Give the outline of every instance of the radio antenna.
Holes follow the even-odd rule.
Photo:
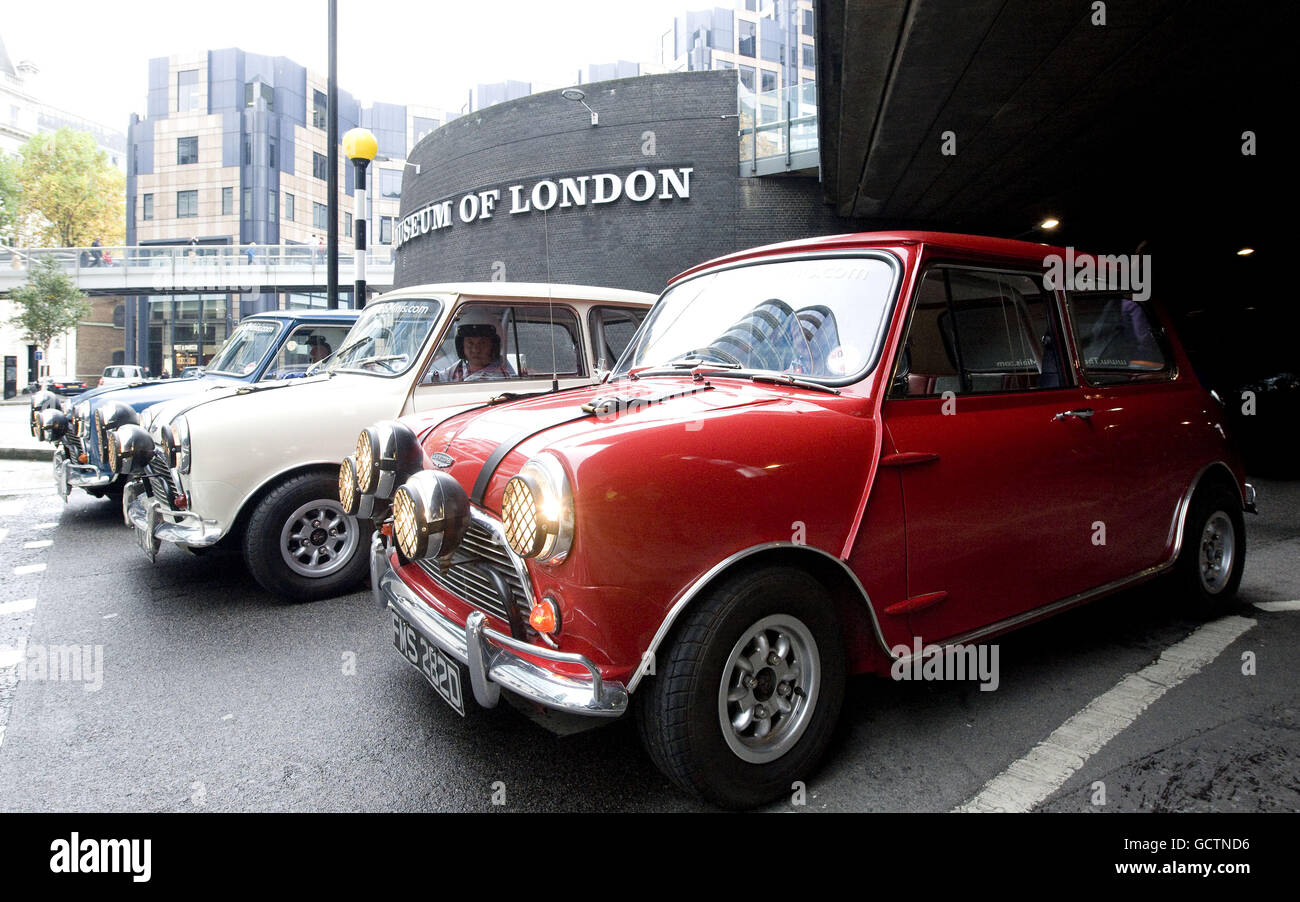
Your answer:
[[[548,211],[543,211],[544,239],[544,250],[548,296],[548,313],[551,349],[552,353],[552,369],[553,373],[552,392],[558,392],[558,374],[556,358],[555,335],[553,316],[553,293],[549,255]]]

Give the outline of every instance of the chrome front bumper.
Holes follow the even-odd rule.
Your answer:
[[[474,698],[482,707],[495,707],[503,688],[523,698],[562,712],[599,717],[618,717],[627,710],[628,696],[622,683],[602,680],[596,666],[584,656],[547,649],[514,639],[487,626],[485,615],[475,610],[470,614],[463,628],[416,597],[393,570],[391,564],[385,563],[380,577],[374,584],[374,594],[385,609],[392,608],[429,642],[468,668]],[[542,659],[580,665],[588,670],[591,680],[582,680],[556,674],[514,653],[523,652]],[[372,569],[375,554],[379,554],[372,545]]]
[[[1246,512],[1257,514],[1256,491],[1254,486],[1249,483],[1244,483],[1243,508]]]
[[[123,515],[127,525],[142,530],[151,530],[153,537],[162,541],[190,547],[208,547],[219,541],[225,533],[215,521],[202,519],[198,514],[190,511],[177,511],[165,506],[156,499],[144,494],[140,482],[132,481],[123,488]],[[182,522],[173,522],[178,517]]]
[[[57,485],[61,471],[66,474],[66,484],[71,487],[90,488],[103,487],[109,485],[114,479],[113,474],[105,475],[94,465],[77,463],[68,459],[61,444],[54,452],[53,462],[54,468],[54,477]]]

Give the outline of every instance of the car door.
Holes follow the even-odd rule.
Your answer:
[[[901,476],[905,516],[908,600],[892,607],[892,614],[906,616],[913,633],[927,643],[957,637],[1091,587],[1097,581],[1091,526],[1108,511],[1105,452],[1094,431],[1066,349],[1056,299],[1034,274],[959,266],[933,266],[924,274],[912,303],[908,335],[896,362],[893,381],[882,411],[886,434],[880,467],[897,469]]]

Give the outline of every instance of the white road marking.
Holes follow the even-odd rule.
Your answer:
[[[1257,602],[1253,605],[1259,609],[1268,612],[1300,611],[1300,600],[1294,600],[1290,601],[1266,602]]]
[[[16,667],[25,657],[25,644],[21,644],[16,647],[6,645],[0,646],[0,670]]]
[[[4,541],[7,538],[9,530],[6,528],[0,528],[0,542]]]
[[[37,540],[33,541],[25,542],[23,546],[24,549],[38,549],[52,546],[54,540]]]
[[[34,609],[36,602],[36,598],[30,598],[7,602],[0,603],[0,616],[11,615],[25,612]]]
[[[49,522],[51,523],[43,523],[35,525],[33,528],[39,530],[51,529],[56,527],[57,523]]]
[[[47,565],[43,563],[38,564],[26,565],[13,568],[14,575],[23,575],[45,571]]]
[[[117,617],[119,613],[109,613],[111,614],[103,615],[103,619],[107,620],[108,619],[112,619]]]
[[[1004,772],[986,783],[976,796],[957,808],[958,812],[1030,811],[1066,782],[1092,756],[1129,725],[1159,697],[1205,667],[1258,621],[1231,615],[1201,627],[1189,637],[1165,650],[1156,662],[1128,676],[1110,690],[1093,700]]]
[[[233,713],[228,713],[221,718],[224,721],[232,720],[234,716]]]

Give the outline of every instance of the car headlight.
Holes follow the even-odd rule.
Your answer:
[[[393,531],[403,563],[427,557],[436,558],[449,554],[459,547],[468,529],[470,519],[468,498],[459,483],[447,473],[436,470],[424,470],[415,474],[396,490],[393,500]]]
[[[133,424],[139,424],[139,414],[127,404],[113,400],[103,405],[96,410],[92,421],[97,428],[101,443],[101,450],[106,454],[109,434],[124,425]]]
[[[169,424],[162,425],[159,430],[162,441],[162,449],[171,466],[186,474],[190,473],[191,461],[191,448],[190,435],[187,418],[183,416],[179,416]]]
[[[30,422],[31,434],[39,439],[41,430],[41,413],[48,409],[57,409],[61,411],[67,411],[62,402],[53,393],[47,390],[42,390],[34,394],[31,400]]]
[[[360,493],[373,495],[377,501],[385,502],[393,498],[395,489],[412,476],[426,468],[427,462],[416,433],[403,423],[392,421],[381,421],[362,430],[357,437],[354,460],[357,488]]]
[[[67,433],[69,426],[68,417],[56,408],[48,408],[38,412],[38,437],[43,437],[45,441],[57,442]]]
[[[126,424],[110,433],[108,439],[108,463],[115,473],[128,475],[143,473],[154,456],[155,444],[149,433],[137,424]]]
[[[502,522],[506,540],[517,554],[524,558],[535,558],[540,562],[561,561],[571,548],[574,532],[574,514],[572,496],[566,473],[556,456],[544,452],[529,460],[518,474],[507,483],[502,502]]]
[[[337,490],[340,503],[347,514],[354,517],[358,511],[358,503],[360,496],[357,486],[356,468],[353,459],[350,457],[345,459],[340,465]]]

